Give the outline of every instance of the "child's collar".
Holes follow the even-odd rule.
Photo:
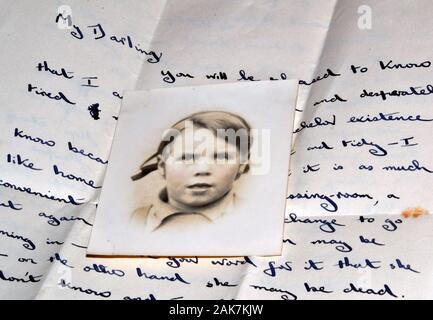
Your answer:
[[[232,211],[236,197],[235,193],[233,189],[220,199],[213,203],[207,206],[201,207],[196,210],[187,211],[178,209],[170,205],[168,201],[167,191],[165,187],[159,193],[149,211],[147,221],[147,229],[152,232],[164,224],[164,220],[169,217],[178,214],[187,213],[192,213],[199,214],[206,218],[211,222],[217,220],[223,216],[228,212]]]

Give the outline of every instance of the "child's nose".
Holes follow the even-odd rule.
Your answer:
[[[194,168],[195,170],[194,176],[207,176],[211,175],[211,172],[209,163],[206,161],[197,161]]]

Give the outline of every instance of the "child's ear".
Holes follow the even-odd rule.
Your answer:
[[[157,157],[158,165],[158,171],[163,178],[165,178],[165,163],[161,156],[162,155],[158,155]]]
[[[247,172],[248,172],[249,168],[249,165],[247,164],[241,164],[239,168],[237,176],[236,176],[235,180],[239,179],[241,175]]]

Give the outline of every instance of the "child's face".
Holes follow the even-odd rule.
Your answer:
[[[218,200],[231,190],[234,182],[237,178],[241,169],[239,152],[236,146],[227,142],[223,138],[219,138],[211,131],[204,128],[195,128],[193,136],[193,143],[189,149],[185,147],[185,135],[183,134],[176,137],[168,147],[171,148],[169,157],[164,160],[160,158],[159,164],[159,168],[166,181],[169,202],[179,208],[204,206],[212,203]],[[213,148],[206,149],[206,146],[213,146]]]

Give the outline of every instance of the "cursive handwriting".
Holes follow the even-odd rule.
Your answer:
[[[333,115],[332,120],[324,120],[320,117],[315,117],[313,121],[309,123],[308,123],[304,121],[300,123],[300,127],[299,127],[292,133],[298,133],[307,128],[313,128],[323,126],[327,126],[332,125],[330,126],[335,126],[336,122],[336,117],[337,116]]]
[[[159,280],[175,282],[178,281],[185,284],[190,284],[190,283],[183,279],[181,275],[179,273],[175,273],[174,276],[161,276],[145,273],[141,268],[137,267],[136,269],[137,275],[140,278],[144,278],[152,280]]]
[[[84,219],[79,217],[72,216],[68,217],[62,217],[58,218],[53,215],[47,215],[46,213],[42,212],[41,211],[38,215],[41,217],[46,218],[49,225],[55,226],[59,226],[61,223],[62,222],[66,222],[81,221],[87,225],[90,226],[92,226],[92,224],[91,224]]]
[[[325,210],[330,212],[334,212],[338,211],[338,206],[336,202],[332,200],[333,196],[339,199],[349,199],[347,198],[353,199],[362,198],[373,199],[373,197],[368,194],[351,193],[343,192],[339,192],[336,194],[324,195],[326,194],[315,193],[309,194],[307,190],[305,193],[290,194],[287,198],[292,200],[295,199],[321,199],[327,201],[319,204]]]
[[[58,285],[63,288],[68,288],[74,291],[76,291],[90,295],[100,296],[101,297],[108,298],[111,296],[111,292],[109,291],[98,292],[98,291],[91,289],[85,289],[81,287],[77,286],[74,286],[70,283],[63,279],[60,279]]]
[[[252,284],[254,285],[251,285],[249,286],[257,290],[264,290],[264,291],[280,293],[284,293],[287,295],[283,295],[280,297],[284,300],[297,300],[297,296],[293,293],[287,290],[280,289],[278,288],[261,286]]]
[[[172,257],[168,257],[168,260],[170,260],[166,262],[167,266],[168,266],[172,268],[179,268],[183,263],[187,263],[198,264],[199,260],[197,257],[191,258],[186,258]]]
[[[60,262],[63,265],[70,268],[74,268],[73,266],[69,265],[68,264],[68,260],[61,257],[60,254],[56,253],[47,260],[52,263],[56,261]]]
[[[343,98],[342,98],[337,94],[335,94],[334,97],[333,97],[329,99],[323,99],[314,103],[313,106],[317,106],[323,103],[327,103],[342,102],[347,102],[347,100]]]
[[[329,77],[338,77],[342,75],[337,73],[336,73],[332,71],[332,70],[328,68],[323,76],[319,76],[315,78],[309,82],[304,80],[300,80],[299,83],[301,85],[306,85],[308,86],[320,81]]]
[[[383,295],[389,295],[397,299],[397,295],[394,294],[390,287],[386,284],[385,284],[383,289],[378,290],[374,290],[370,288],[366,289],[360,288],[362,287],[357,287],[352,283],[350,283],[349,287],[344,289],[343,292],[346,293],[360,293],[364,294]]]
[[[235,287],[239,285],[237,284],[229,284],[227,281],[225,282],[220,281],[218,278],[214,277],[213,280],[214,281],[208,281],[206,285],[206,287],[210,288],[216,286],[216,287],[220,286],[225,287]]]
[[[415,87],[411,86],[408,90],[402,90],[382,91],[384,90],[376,91],[368,91],[364,88],[363,91],[360,95],[361,98],[372,97],[381,97],[383,101],[387,100],[388,97],[392,97],[413,96],[411,95],[420,96],[424,96],[433,94],[433,85],[429,84],[424,87],[420,87],[420,86]]]
[[[9,209],[15,210],[17,211],[22,210],[22,205],[20,204],[15,203],[10,200],[9,199],[6,203],[2,202],[0,202],[0,207],[11,208]]]
[[[361,140],[360,141],[354,140],[342,140],[342,143],[343,147],[349,147],[347,146],[357,147],[370,146],[374,148],[369,149],[369,153],[375,156],[385,156],[389,153],[385,149],[378,144],[373,142],[369,142],[365,140],[367,139],[361,138]]]
[[[23,245],[23,247],[29,250],[33,250],[37,247],[36,246],[33,242],[33,241],[25,237],[18,235],[17,235],[13,232],[11,232],[3,230],[0,229],[0,234],[9,238],[19,240],[24,242]]]
[[[11,276],[6,276],[3,270],[0,270],[0,280],[12,282],[25,283],[36,283],[40,281],[43,275],[39,275],[35,276],[27,272],[22,278]]]
[[[403,69],[422,68],[428,68],[431,66],[431,62],[427,60],[420,63],[410,63],[404,64],[396,63],[398,64],[393,63],[393,60],[389,60],[386,64],[381,60],[380,59],[379,64],[381,70],[392,70]]]
[[[318,244],[323,244],[328,245],[326,244],[332,245],[336,245],[335,248],[337,250],[341,252],[351,252],[352,250],[352,246],[350,246],[347,242],[339,240],[332,239],[330,240],[317,240],[311,241],[311,244],[315,245]]]
[[[67,179],[75,181],[84,183],[84,184],[93,188],[96,189],[103,188],[100,186],[95,186],[95,182],[92,180],[87,181],[87,180],[78,176],[76,176],[72,174],[66,174],[62,171],[59,169],[57,165],[53,165],[53,170],[55,175],[59,175],[64,178]]]
[[[71,142],[68,142],[68,150],[74,153],[80,154],[90,159],[102,164],[107,164],[108,162],[109,161],[105,161],[98,157],[97,157],[92,153],[86,153],[83,149],[79,150],[77,147],[73,146]]]
[[[110,275],[118,276],[119,277],[123,277],[125,276],[125,272],[123,270],[117,269],[111,269],[111,270],[106,266],[99,264],[95,264],[95,263],[91,266],[85,266],[83,269],[83,271],[88,272],[95,271],[93,272],[100,273]]]
[[[235,266],[248,264],[253,266],[256,267],[258,266],[248,257],[246,256],[242,258],[244,259],[242,260],[230,260],[226,258],[223,258],[219,260],[212,260],[211,263],[212,265],[229,266]]]
[[[41,145],[46,145],[51,147],[55,146],[55,142],[51,140],[44,140],[41,138],[37,137],[33,137],[30,135],[25,134],[24,135],[23,130],[19,130],[18,128],[15,128],[14,135],[14,137],[19,137],[24,139],[29,140],[33,142],[43,144]]]
[[[380,268],[380,265],[381,261],[373,261],[369,259],[364,259],[364,261],[360,263],[352,263],[348,257],[344,257],[343,259],[338,261],[337,266],[341,269],[347,268],[350,267],[356,269],[363,269],[367,268],[376,269]]]
[[[314,219],[312,220],[308,218],[302,219],[297,217],[296,213],[291,213],[290,212],[288,220],[286,217],[285,222],[286,223],[293,223],[314,224],[319,224],[319,227],[321,231],[328,233],[333,233],[336,231],[336,227],[340,227],[338,226],[344,227],[345,225],[338,223],[337,223],[336,219],[326,220],[328,219]]]
[[[44,63],[37,63],[39,64],[35,68],[39,71],[45,71],[57,76],[67,78],[65,79],[70,79],[74,78],[73,73],[74,72],[69,72],[67,71],[63,68],[62,67],[60,71],[58,71],[49,67],[47,61],[42,62]]]
[[[396,112],[386,113],[378,112],[380,113],[376,116],[371,116],[368,114],[365,116],[352,116],[347,123],[360,123],[386,121],[407,121],[412,122],[417,121],[426,122],[433,121],[433,119],[422,118],[422,116],[418,114],[419,115],[405,115],[407,116],[400,115],[400,112]]]
[[[23,187],[4,181],[0,179],[0,186],[7,188],[9,188],[20,192],[29,194],[41,197],[47,199],[59,202],[72,204],[75,205],[80,205],[84,203],[78,201],[84,200],[82,199],[76,199],[72,196],[68,194],[67,199],[61,198],[51,195],[45,194],[40,192],[34,191],[29,187]],[[52,191],[48,190],[48,194]]]
[[[418,160],[413,160],[411,164],[406,166],[399,166],[391,165],[383,167],[383,170],[388,171],[408,171],[412,172],[419,171],[423,171],[429,173],[433,173],[433,170],[426,168],[427,167],[421,165]]]
[[[42,89],[32,85],[33,84],[28,84],[27,89],[27,90],[30,94],[32,92],[38,95],[49,98],[50,99],[59,101],[61,100],[71,105],[75,105],[76,103],[72,101],[68,98],[65,95],[65,94],[60,91],[55,95],[52,94],[54,93],[47,92]]]
[[[17,156],[11,156],[13,155],[9,154],[7,156],[7,162],[10,163],[18,165],[23,166],[26,168],[37,171],[41,171],[43,169],[39,168],[35,168],[34,166],[34,163],[30,162],[29,159],[23,159],[20,154],[15,155]]]
[[[264,273],[269,276],[271,277],[275,277],[277,275],[277,271],[280,270],[288,271],[292,271],[293,269],[291,265],[293,263],[290,261],[286,261],[283,263],[278,265],[277,266],[275,261],[269,261],[268,264],[268,268],[264,269],[263,272]]]

